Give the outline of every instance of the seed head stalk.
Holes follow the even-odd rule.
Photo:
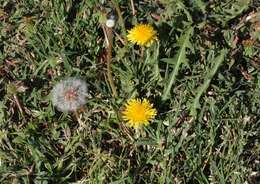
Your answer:
[[[112,59],[112,51],[113,37],[113,33],[112,28],[106,26],[105,28],[106,32],[107,40],[108,43],[107,48],[107,53],[106,57],[107,61],[107,73],[108,81],[112,91],[112,95],[113,97],[117,97],[117,93],[115,85],[113,80],[111,67]]]

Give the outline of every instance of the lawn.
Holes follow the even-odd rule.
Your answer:
[[[0,0],[0,184],[34,183],[39,184],[56,184],[60,183],[89,184],[144,184],[260,184],[260,178],[260,2],[255,0],[109,0]]]

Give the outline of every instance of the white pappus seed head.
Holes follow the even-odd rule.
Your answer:
[[[106,23],[106,26],[109,28],[113,28],[115,25],[116,21],[116,17],[114,12],[112,10],[109,14],[108,12]]]
[[[106,26],[110,28],[114,27],[115,25],[115,20],[113,19],[108,19],[106,22]]]
[[[55,85],[52,91],[52,100],[53,104],[59,111],[66,112],[76,111],[78,108],[86,103],[86,99],[85,99],[87,92],[87,84],[83,81],[79,79],[71,77],[71,78],[66,79],[59,82]]]

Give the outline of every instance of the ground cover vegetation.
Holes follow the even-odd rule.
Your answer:
[[[260,2],[255,0],[139,0],[10,0],[0,0],[0,183],[6,184],[31,183],[114,183],[163,183],[220,184],[259,183],[260,179],[260,60],[259,56],[260,24]]]

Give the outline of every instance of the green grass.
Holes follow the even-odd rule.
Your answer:
[[[1,32],[0,53],[0,183],[6,184],[31,183],[109,183],[113,184],[130,183],[155,183],[228,184],[257,183],[260,170],[260,60],[259,5],[257,1],[244,0],[188,1],[184,0],[134,1],[136,15],[132,14],[131,2],[120,0],[106,1],[96,0],[76,1],[62,0],[0,0],[0,28]],[[87,82],[89,91],[86,105],[77,118],[74,113],[61,113],[53,107],[50,94],[53,87],[57,82],[69,76],[79,77]],[[152,123],[139,131],[126,127],[121,117],[122,106],[127,99],[136,97],[149,99],[158,111],[156,118]],[[106,47],[104,35],[101,26],[105,19],[105,14],[111,11],[120,14],[114,30],[113,56],[111,68],[118,95],[114,98],[107,77],[105,51]],[[139,48],[126,41],[126,31],[139,22],[149,22],[158,32],[158,41],[144,51],[143,57]]]

